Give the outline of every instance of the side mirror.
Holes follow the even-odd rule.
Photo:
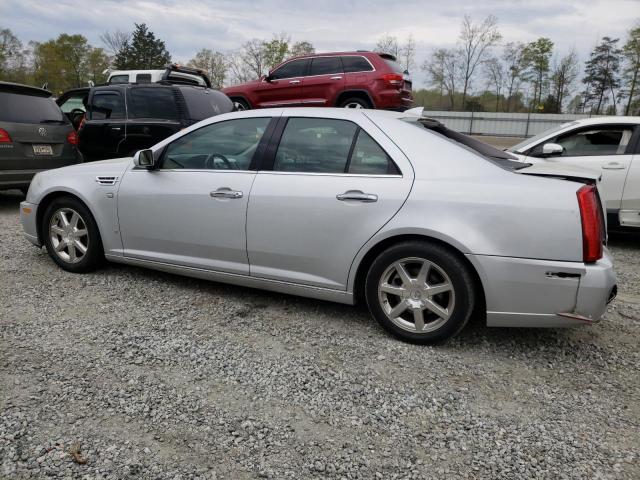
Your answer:
[[[542,155],[546,157],[551,156],[560,155],[564,152],[564,148],[560,145],[555,143],[547,143],[543,145],[542,150]]]
[[[273,79],[271,73],[268,74],[264,76],[264,81],[271,83]]]
[[[137,152],[134,156],[134,165],[149,169],[153,169],[155,166],[155,161],[152,149],[144,149],[146,150],[141,150]]]

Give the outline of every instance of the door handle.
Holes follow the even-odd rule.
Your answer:
[[[342,201],[346,201],[350,200],[357,201],[365,203],[370,203],[377,202],[378,198],[376,194],[365,193],[359,190],[350,190],[344,193],[336,195],[337,200]]]
[[[238,199],[243,197],[243,192],[239,191],[234,191],[227,187],[223,187],[211,192],[210,191],[210,196],[214,198],[223,198]]]
[[[609,162],[611,163],[603,164],[602,167],[604,169],[616,170],[619,169],[623,169],[627,168],[622,164],[618,162]]]
[[[292,80],[288,83],[291,84],[296,84],[300,83],[300,80]]]
[[[342,78],[342,76],[332,76],[334,77],[329,77],[333,80],[341,80]]]
[[[121,127],[110,127],[111,130],[114,131],[118,132],[121,131]]]

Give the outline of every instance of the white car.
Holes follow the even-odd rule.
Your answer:
[[[601,176],[599,187],[607,212],[609,226],[640,227],[640,117],[602,117],[583,119],[564,124],[527,139],[507,150],[517,155],[523,162],[554,164],[582,167],[599,172]]]

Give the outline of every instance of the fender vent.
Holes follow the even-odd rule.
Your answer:
[[[95,180],[98,184],[106,186],[112,186],[116,184],[118,180],[118,176],[97,176]]]

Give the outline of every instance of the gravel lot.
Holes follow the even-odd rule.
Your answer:
[[[640,416],[638,334],[640,330],[640,235],[612,235],[611,247],[617,263],[620,296],[598,326],[561,330],[488,329],[474,324],[443,347],[420,347],[402,343],[386,335],[362,309],[190,279],[113,264],[92,275],[67,274],[22,238],[18,217],[19,193],[0,193],[0,478],[101,478],[116,479],[383,478],[640,478]]]

